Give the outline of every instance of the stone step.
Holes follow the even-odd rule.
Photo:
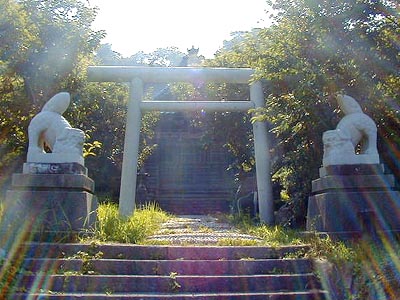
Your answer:
[[[314,291],[300,292],[279,292],[277,293],[273,292],[257,293],[253,292],[241,293],[200,293],[196,294],[190,293],[171,293],[137,294],[117,294],[112,292],[100,294],[65,293],[61,294],[31,294],[28,299],[35,299],[58,300],[62,299],[77,300],[109,300],[113,299],[130,300],[137,300],[141,299],[152,300],[184,300],[188,299],[207,300],[323,300],[328,299],[326,292],[318,290],[312,290]],[[15,300],[23,300],[27,299],[28,295],[23,293],[15,294]]]
[[[4,268],[21,270],[13,279],[13,285],[2,290],[12,299],[44,299],[48,300],[69,299],[86,299],[90,300],[115,299],[208,299],[212,300],[223,299],[322,300],[328,299],[327,293],[323,290],[320,282],[313,272],[312,260],[304,259],[283,258],[290,253],[303,252],[309,249],[307,245],[281,247],[247,246],[147,246],[120,244],[73,244],[29,243],[17,248],[13,255],[9,255]]]
[[[227,201],[231,198],[221,198],[221,197],[204,200],[204,195],[197,197],[192,197],[182,196],[182,198],[178,198],[175,196],[174,198],[162,197],[160,196],[157,201],[158,205],[164,210],[171,213],[176,214],[194,214],[198,213],[205,214],[215,214],[216,212],[223,213],[229,213],[230,209],[231,201]]]
[[[218,223],[213,220],[209,221],[206,218],[205,220],[197,219],[196,220],[194,216],[190,216],[193,218],[189,219],[186,219],[182,218],[182,220],[178,222],[174,221],[175,220],[169,221],[165,222],[167,223],[162,224],[162,228],[161,230],[165,229],[176,230],[187,230],[188,228],[192,230],[198,230],[202,227],[208,228],[214,230],[229,230],[233,232],[238,231],[232,226],[228,224],[224,223]]]
[[[122,244],[78,244],[68,243],[64,244],[48,243],[29,243],[22,246],[17,252],[24,253],[27,258],[63,258],[72,257],[79,252],[87,253],[91,255],[101,254],[101,258],[138,260],[142,259],[147,260],[175,260],[179,259],[192,260],[229,260],[246,258],[261,259],[283,258],[289,254],[308,251],[309,245],[301,245],[276,247],[254,246],[153,246]]]
[[[174,292],[185,293],[237,293],[250,291],[255,292],[308,291],[317,289],[321,290],[321,285],[315,275],[311,273],[302,274],[246,275],[191,276],[172,273],[170,276],[142,275],[50,275],[44,273],[33,275],[24,275],[19,282],[19,286],[25,290],[35,293],[49,290],[53,293],[61,293],[65,292],[74,293],[105,293],[109,292],[118,293],[170,293]]]
[[[252,245],[260,244],[263,240],[259,238],[249,235],[232,232],[230,232],[226,231],[219,232],[215,231],[211,233],[203,232],[181,232],[173,234],[162,234],[150,236],[147,239],[147,241],[152,241],[159,242],[164,241],[171,244],[176,245],[216,245],[222,240],[228,240],[245,241],[252,242]]]
[[[87,260],[77,259],[26,259],[22,266],[25,271],[36,273],[43,272],[47,273],[50,272],[61,274],[61,272],[91,272],[95,274],[112,275],[112,274],[127,275],[168,275],[173,272],[183,275],[233,275],[256,274],[294,274],[311,273],[313,269],[311,261],[307,259],[262,259],[256,260],[252,258],[248,258],[241,260],[158,260],[92,259]]]

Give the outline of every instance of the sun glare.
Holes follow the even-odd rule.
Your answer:
[[[200,48],[200,54],[210,57],[222,46],[224,40],[229,40],[231,32],[240,31],[248,31],[254,28],[268,26],[267,16],[265,12],[266,6],[265,0],[252,0],[251,5],[246,1],[237,1],[221,0],[217,1],[205,0],[201,2],[191,2],[179,0],[163,1],[158,0],[146,1],[139,1],[117,0],[112,1],[102,0],[90,0],[90,5],[99,7],[98,17],[94,23],[94,29],[104,29],[108,33],[105,42],[113,44],[113,50],[118,52],[125,56],[129,56],[139,51],[150,52],[158,48],[177,47],[184,52],[193,45]]]

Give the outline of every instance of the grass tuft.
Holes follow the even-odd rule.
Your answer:
[[[241,216],[233,215],[228,215],[225,217],[226,221],[232,224],[237,228],[243,233],[255,236],[262,239],[264,245],[271,246],[296,245],[303,245],[304,243],[299,231],[282,227],[283,226],[271,226],[263,224],[256,224],[252,218],[247,214],[242,214]]]
[[[218,246],[256,246],[260,244],[259,241],[255,240],[240,239],[236,238],[235,239],[231,238],[224,238],[226,239],[222,239],[218,240],[217,245]]]
[[[110,242],[131,243],[136,244],[141,242],[149,236],[153,234],[160,229],[161,224],[169,219],[168,213],[163,212],[156,204],[149,204],[142,208],[137,208],[132,216],[128,218],[119,216],[118,207],[116,204],[109,203],[99,204],[98,215],[98,222],[95,229],[93,238],[102,242]]]
[[[324,238],[317,236],[309,236],[303,240],[311,246],[309,251],[306,256],[316,258],[323,258],[327,259],[332,262],[337,263],[346,263],[354,262],[356,257],[356,253],[353,246],[347,245],[341,241],[334,241],[328,236]]]
[[[264,244],[271,246],[294,245],[303,245],[304,242],[298,232],[294,230],[286,229],[282,227],[278,226],[273,226],[261,225],[247,228],[246,233],[252,235],[256,236],[263,239]]]

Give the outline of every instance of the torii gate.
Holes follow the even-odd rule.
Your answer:
[[[137,174],[137,163],[142,112],[151,111],[175,112],[180,111],[194,111],[201,110],[215,112],[241,111],[246,112],[250,109],[264,107],[264,100],[261,82],[257,81],[250,84],[250,101],[144,101],[144,83],[151,83],[188,82],[193,83],[213,82],[218,83],[249,83],[254,70],[245,68],[202,68],[180,67],[173,68],[155,67],[109,66],[90,66],[88,70],[88,80],[96,82],[130,82],[130,98],[128,104],[120,191],[119,206],[119,213],[124,216],[129,216],[134,212]],[[263,223],[273,224],[274,218],[271,179],[270,174],[270,158],[266,124],[262,122],[254,122],[253,127],[258,199],[260,219]]]

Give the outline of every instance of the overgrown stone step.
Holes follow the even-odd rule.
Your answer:
[[[327,295],[313,271],[313,262],[306,259],[285,258],[289,254],[306,251],[308,246],[269,247],[257,246],[238,246],[148,246],[116,244],[66,244],[32,243],[23,245],[13,253],[9,254],[7,266],[13,268],[21,268],[14,280],[14,284],[9,286],[9,299],[44,299],[48,300],[73,299],[103,300],[108,299],[156,299],[160,300],[193,299],[233,299],[310,300],[328,300]]]
[[[26,275],[21,279],[19,286],[26,290],[32,291],[37,293],[37,290],[32,290],[40,282],[49,282],[48,290],[54,293],[70,292],[101,293],[163,293],[173,292],[186,293],[227,293],[249,291],[254,292],[307,291],[316,289],[320,290],[321,286],[314,274],[307,274],[247,275],[192,276],[171,274],[171,276],[163,276],[149,275],[145,276],[133,275],[49,275],[46,274]],[[47,290],[46,285],[41,285],[40,290]]]
[[[306,292],[272,292],[256,293],[252,292],[240,293],[200,293],[196,294],[190,293],[172,293],[136,294],[118,294],[114,293],[92,294],[72,293],[54,294],[47,294],[43,293],[39,294],[31,294],[29,299],[26,294],[22,293],[15,295],[15,300],[37,299],[56,300],[66,299],[73,300],[111,300],[115,299],[128,300],[184,300],[188,299],[205,300],[324,300],[328,299],[326,292],[322,291],[308,291]]]
[[[79,252],[83,252],[93,256],[100,252],[104,259],[108,258],[138,260],[175,260],[179,259],[192,260],[219,260],[223,259],[230,260],[248,258],[261,259],[282,258],[290,254],[308,251],[309,246],[305,245],[275,247],[255,246],[194,246],[190,247],[186,246],[150,246],[119,244],[71,244],[39,243],[31,243],[18,250],[21,253],[25,253],[25,257],[38,258],[42,257],[51,258],[63,258],[72,257]]]
[[[100,274],[139,275],[168,275],[172,272],[188,275],[232,275],[255,274],[294,274],[311,273],[313,269],[311,261],[307,259],[259,259],[247,258],[240,260],[153,260],[99,259],[26,259],[23,265],[23,269],[29,272],[35,273],[42,272],[75,272]]]

